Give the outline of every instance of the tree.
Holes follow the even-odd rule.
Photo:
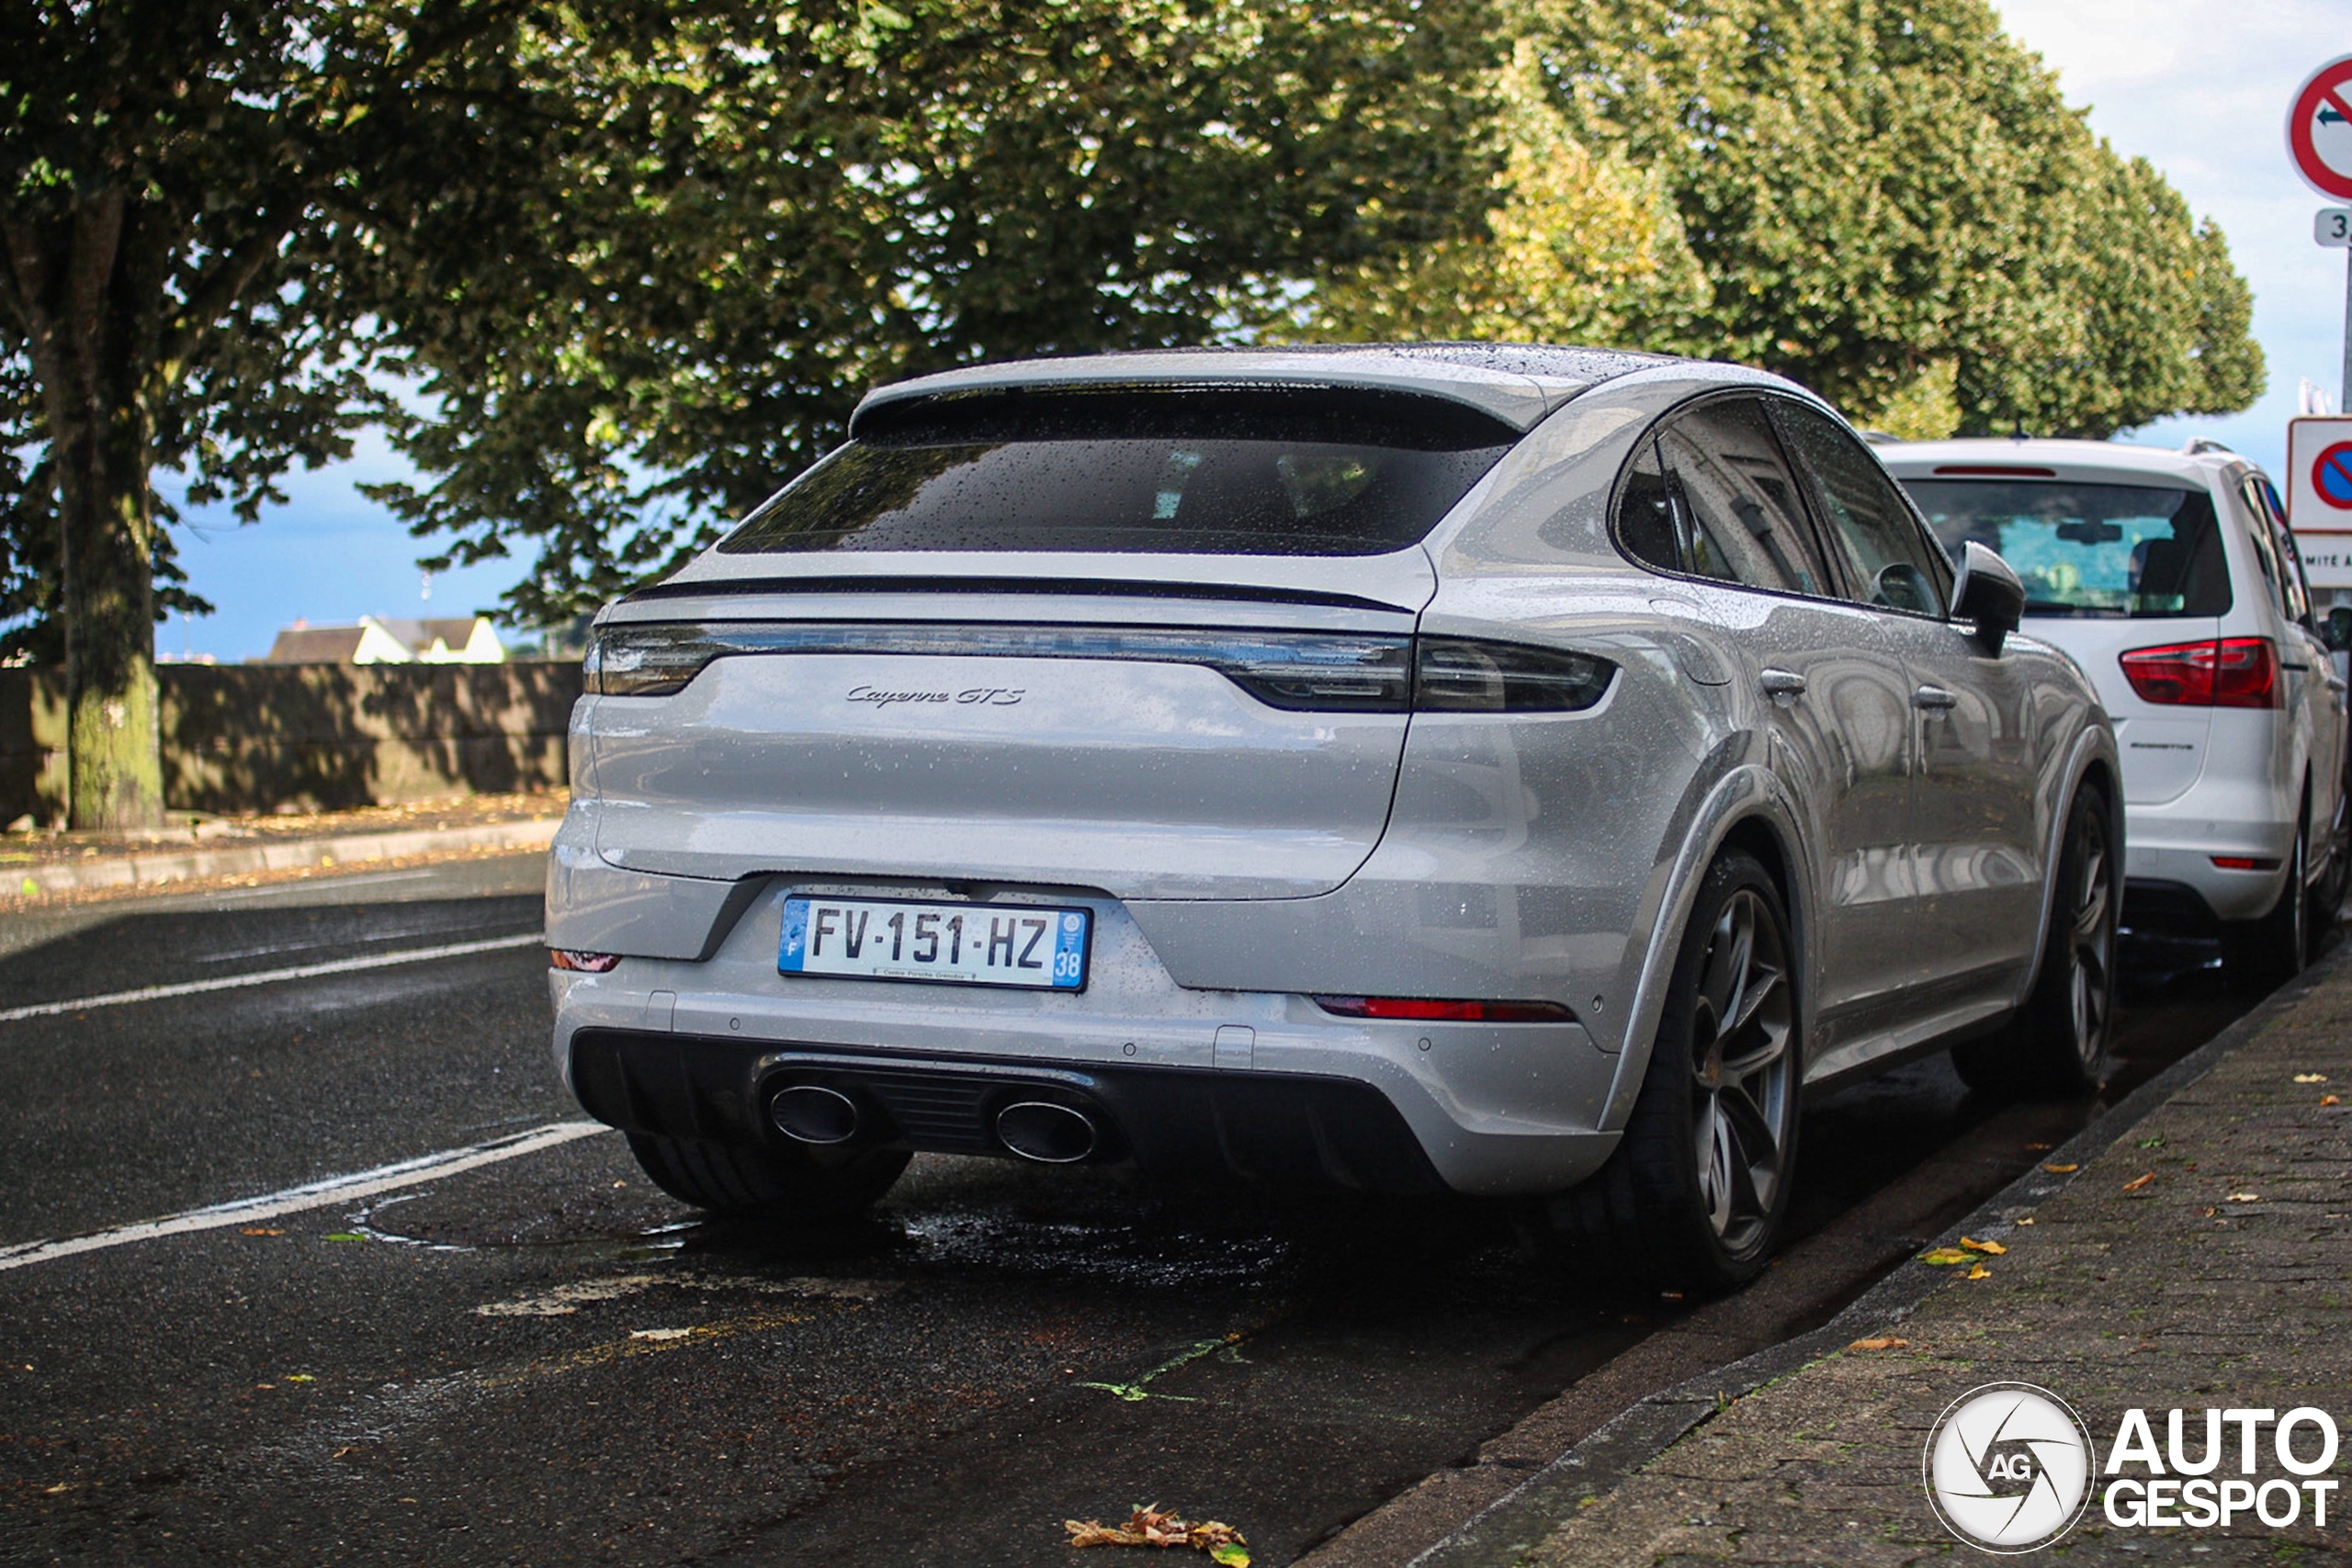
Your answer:
[[[22,649],[62,656],[70,702],[71,818],[76,827],[127,830],[156,824],[163,808],[152,631],[160,609],[187,604],[151,475],[159,467],[185,471],[193,501],[228,500],[251,521],[290,466],[345,455],[351,430],[385,411],[385,394],[368,379],[383,326],[367,309],[395,292],[378,286],[373,225],[426,192],[466,178],[490,187],[524,160],[502,137],[527,107],[510,84],[506,60],[532,9],[499,0],[381,0],[367,5],[312,0],[7,0],[0,14],[0,518],[6,529],[6,609],[40,617],[16,634]]]
[[[470,238],[471,215],[424,210],[399,243],[437,274],[469,332],[401,339],[431,409],[395,437],[431,481],[375,491],[422,536],[448,541],[435,567],[537,546],[537,570],[513,599],[524,618],[552,623],[677,561],[842,439],[857,398],[878,382],[978,360],[1200,343],[1227,331],[1242,303],[1277,293],[1321,262],[1345,264],[1439,239],[1477,220],[1488,157],[1471,132],[1487,107],[1476,86],[1497,35],[1484,0],[1437,7],[1408,0],[900,0],[897,8],[802,6],[698,12],[626,50],[594,39],[561,41],[529,69],[605,84],[607,112],[544,152],[560,165],[561,197],[513,215],[495,248]]]
[[[2232,411],[2250,404],[2264,383],[2260,350],[2249,338],[2250,290],[2230,265],[2225,244],[2144,162],[2119,158],[2063,101],[2053,74],[2007,39],[1984,0],[1514,0],[1507,23],[1520,32],[1519,72],[1541,78],[1541,100],[1497,121],[1507,171],[1486,233],[1434,248],[1371,280],[1361,270],[1328,269],[1296,317],[1308,335],[1328,335],[1372,320],[1408,336],[1587,326],[1618,344],[1761,364],[1812,385],[1859,418],[1916,436],[1998,431],[2101,435],[2172,412]],[[1530,270],[1529,227],[1551,235],[1554,251]],[[1665,218],[1619,193],[1656,188]],[[1695,291],[1675,286],[1688,268],[1704,279]]]
[[[434,481],[382,492],[420,534],[446,536],[434,565],[503,553],[514,536],[539,541],[540,568],[516,608],[546,623],[619,590],[783,481],[838,437],[863,387],[888,377],[991,356],[1199,341],[1231,302],[1301,275],[1315,258],[1350,260],[1452,231],[1486,179],[1464,129],[1483,106],[1457,89],[1491,47],[1483,2],[1428,16],[1420,0],[0,0],[0,608],[20,652],[62,655],[71,693],[72,819],[77,827],[141,828],[162,808],[151,631],[159,608],[183,604],[153,470],[186,471],[194,501],[229,500],[251,522],[290,465],[344,456],[358,425],[381,422]]]

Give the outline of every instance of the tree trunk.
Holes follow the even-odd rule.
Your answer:
[[[74,829],[123,833],[159,827],[163,819],[159,710],[153,660],[153,514],[148,482],[153,446],[146,406],[143,317],[124,268],[126,203],[119,189],[91,192],[45,221],[11,222],[6,234],[10,301],[23,322],[43,403],[56,478],[69,712],[70,823]]]
[[[66,625],[71,825],[74,828],[122,833],[161,827],[164,812],[158,690],[153,660],[153,520],[141,419],[134,407],[108,411],[108,427],[77,436],[97,449],[96,459],[78,479],[61,484],[60,519],[63,536],[63,613]],[[57,450],[72,450],[61,432]]]

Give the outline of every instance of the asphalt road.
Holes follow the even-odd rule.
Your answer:
[[[1149,1502],[1240,1526],[1262,1565],[1291,1562],[1690,1310],[1580,1291],[1524,1252],[1498,1212],[1456,1204],[1286,1203],[1140,1192],[1106,1175],[925,1157],[867,1224],[813,1237],[702,1223],[645,1182],[616,1134],[583,1131],[548,1062],[536,855],[9,917],[0,945],[0,1560],[12,1562],[1023,1564],[1069,1562],[1060,1523]],[[2022,1168],[2097,1108],[1985,1106],[1935,1057],[1809,1111],[1795,1269],[1742,1331],[1761,1343],[1826,1315],[1895,1258]],[[2207,1037],[2246,1004],[2196,975],[2145,998],[2125,1026],[2126,1085]],[[319,1207],[298,1196],[216,1216],[190,1213],[453,1152],[478,1164],[388,1173]],[[1849,1216],[1922,1168],[1928,1191],[1862,1234]],[[213,989],[62,1009],[112,993],[212,984]],[[334,972],[251,985],[214,984],[300,965]],[[387,953],[470,948],[430,962],[379,963]],[[161,1234],[108,1234],[161,1219]]]

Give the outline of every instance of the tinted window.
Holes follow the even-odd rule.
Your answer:
[[[2134,617],[2222,615],[2231,606],[2231,590],[2214,510],[2206,492],[2165,487],[2023,480],[1913,479],[1905,485],[1947,547],[1956,552],[1971,539],[1997,551],[2017,571],[2026,586],[2030,614]]]
[[[1941,616],[1949,598],[1950,564],[1921,530],[1892,479],[1858,439],[1815,409],[1775,400],[1774,409],[1801,466],[1808,472],[1811,491],[1831,543],[1845,558],[1860,598],[1871,604]]]
[[[2311,624],[2311,607],[2308,587],[2302,569],[2300,550],[2286,523],[2284,512],[2268,482],[2258,477],[2249,477],[2240,487],[2259,534],[2267,524],[2272,546],[2269,555],[2278,565],[2278,585],[2285,615],[2300,623]]]
[[[1473,410],[1430,399],[1340,390],[1001,394],[882,410],[858,425],[854,438],[756,511],[718,547],[724,551],[1051,551],[1346,556],[1392,551],[1419,540],[1507,450],[1516,433]]]
[[[1751,399],[1713,401],[1671,420],[1630,467],[1620,499],[1620,537],[1626,550],[1645,564],[1694,576],[1777,591],[1822,594],[1826,575],[1790,474],[1768,421]]]

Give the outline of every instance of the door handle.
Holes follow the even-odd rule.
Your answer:
[[[1915,706],[1927,712],[1937,713],[1949,712],[1957,705],[1957,698],[1950,692],[1938,686],[1922,684],[1914,692],[1913,700]]]
[[[1781,706],[1791,706],[1807,689],[1807,679],[1801,673],[1775,668],[1766,668],[1759,672],[1759,687],[1765,694]]]

